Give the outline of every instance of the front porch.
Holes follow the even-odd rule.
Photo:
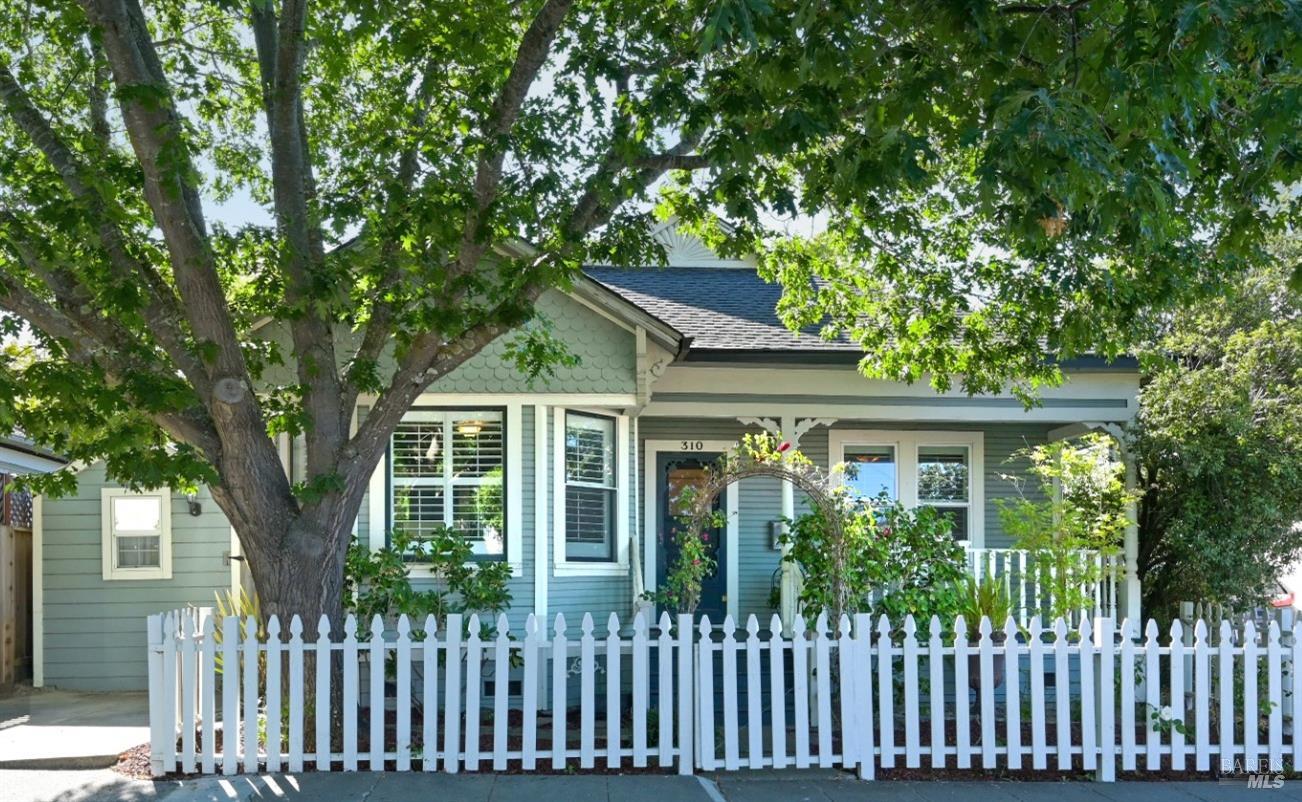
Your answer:
[[[967,573],[979,581],[995,578],[1009,598],[1012,617],[1024,628],[1037,615],[1043,622],[1061,614],[1077,622],[1083,617],[1139,620],[1139,584],[1134,572],[1137,538],[1133,505],[1128,510],[1124,546],[1117,554],[1081,550],[1057,555],[1053,561],[1017,545],[998,520],[999,500],[1013,495],[1013,477],[1026,477],[1026,463],[1015,455],[1021,449],[1098,430],[1120,433],[1109,425],[946,421],[930,423],[797,416],[713,418],[643,416],[633,418],[632,426],[639,449],[640,526],[633,532],[632,552],[643,557],[633,565],[633,599],[638,600],[665,577],[673,519],[667,506],[670,492],[730,448],[747,432],[765,431],[787,441],[826,471],[841,462],[859,461],[864,468],[853,481],[866,487],[865,496],[881,490],[908,506],[933,506],[955,515],[955,536],[963,545]],[[706,581],[700,611],[718,622],[728,615],[738,622],[753,614],[764,620],[776,612],[788,628],[798,612],[802,580],[796,567],[782,559],[788,549],[778,542],[783,522],[806,512],[806,502],[790,483],[763,478],[744,480],[724,491],[720,504],[728,522],[717,538],[718,575]],[[928,488],[925,474],[939,465],[960,479],[943,498]],[[1038,498],[1054,491],[1039,487],[1029,490]]]

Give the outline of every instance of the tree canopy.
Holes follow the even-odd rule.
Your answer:
[[[1263,237],[1296,221],[1297,199],[1280,193],[1299,179],[1301,10],[1286,0],[1002,2],[742,0],[507,0],[362,3],[296,0],[0,0],[0,300],[7,357],[0,369],[0,426],[17,427],[77,460],[106,460],[111,476],[135,485],[206,481],[243,540],[264,595],[303,564],[322,564],[319,600],[338,593],[348,529],[391,430],[422,389],[530,318],[539,293],[569,283],[582,263],[655,264],[663,257],[647,234],[652,214],[674,214],[721,250],[758,252],[763,274],[784,284],[782,311],[790,325],[822,324],[863,344],[868,374],[979,391],[1055,380],[1054,358],[1124,351],[1142,325],[1180,299],[1213,290],[1260,259]],[[304,433],[307,481],[295,488],[283,475],[271,434]],[[514,352],[536,362],[560,357],[540,326]],[[291,354],[248,332],[267,320],[290,330]],[[358,397],[372,399],[365,421],[350,429]],[[267,381],[268,367],[288,363],[292,380]]]
[[[1285,288],[1286,269],[1298,256],[1298,245],[1281,248],[1279,265],[1254,272],[1223,298],[1206,301],[1176,316],[1167,335],[1147,351],[1148,363],[1134,439],[1142,489],[1139,563],[1147,607],[1160,615],[1174,614],[1173,605],[1181,601],[1260,604],[1277,593],[1276,580],[1302,556],[1302,297]]]

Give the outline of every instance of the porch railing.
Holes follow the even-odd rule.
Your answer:
[[[1089,550],[1077,550],[1058,555],[1047,555],[1043,552],[1006,548],[978,548],[969,546],[966,550],[968,572],[978,581],[992,578],[1002,583],[1011,602],[1014,618],[1023,626],[1028,626],[1031,618],[1039,616],[1044,622],[1061,616],[1076,624],[1084,616],[1095,619],[1104,617],[1119,620],[1118,588],[1123,568],[1122,556]]]

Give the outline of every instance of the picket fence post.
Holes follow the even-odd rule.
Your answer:
[[[1180,620],[1176,619],[1172,623],[1170,631],[1169,672],[1169,695],[1174,717],[1183,724],[1187,713],[1185,687],[1188,676],[1186,670],[1185,639],[1184,628]],[[1171,751],[1170,766],[1173,771],[1183,771],[1185,764],[1186,746],[1184,733],[1173,727],[1171,734]]]
[[[201,706],[203,747],[202,751],[201,770],[204,774],[214,774],[215,768],[216,676],[216,664],[215,623],[212,615],[206,615],[202,622],[200,653],[200,670],[203,676],[202,685],[203,693]]]
[[[1022,748],[1021,739],[1020,679],[1019,658],[1020,645],[1018,641],[1019,629],[1016,621],[1010,615],[1005,623],[1004,633],[1005,673],[1005,689],[1007,765],[1010,770],[1020,769]],[[1032,699],[1033,704],[1037,701]]]
[[[1114,620],[1108,616],[1097,621],[1099,656],[1097,678],[1098,688],[1095,699],[1097,708],[1098,742],[1100,753],[1096,777],[1099,781],[1110,782],[1115,781],[1116,761],[1116,748],[1115,717],[1116,709],[1115,678],[1115,649]]]
[[[708,615],[703,615],[699,625],[700,639],[697,645],[698,671],[696,685],[697,707],[697,739],[700,768],[705,771],[715,771],[714,697],[713,680],[713,644],[711,634],[711,623]]]
[[[658,624],[657,656],[658,676],[657,703],[658,731],[658,760],[660,767],[667,768],[673,765],[673,743],[675,708],[674,703],[674,642],[672,630],[672,621],[667,611],[662,611]]]
[[[612,612],[608,619],[606,645],[606,716],[607,732],[606,736],[607,768],[616,769],[620,766],[622,737],[620,706],[621,678],[621,652],[620,625],[616,614]],[[503,731],[505,728],[505,714],[501,717]]]
[[[522,718],[523,737],[522,742],[522,769],[526,771],[535,770],[537,762],[537,726],[539,663],[539,624],[535,615],[531,613],[526,617],[523,659]]]
[[[315,665],[315,763],[318,771],[329,771],[332,765],[332,744],[330,712],[332,660],[331,624],[327,615],[321,615],[318,621],[317,630],[318,637],[314,645]]]
[[[893,653],[890,622],[886,616],[881,615],[877,626],[878,636],[877,641],[878,689],[879,695],[878,700],[880,759],[880,766],[884,769],[894,768],[895,743],[894,739],[893,678]],[[800,697],[797,696],[797,720],[799,728],[799,707]]]
[[[871,780],[875,778],[876,763],[872,687],[873,665],[871,615],[859,613],[854,616],[854,634],[857,645],[855,660],[855,670],[852,682],[855,694],[856,720],[856,730],[858,734],[858,763],[860,780]]]
[[[258,620],[252,615],[245,617],[244,628],[244,637],[241,644],[243,676],[243,732],[241,742],[243,758],[243,768],[246,773],[255,773],[258,768],[258,708],[259,694],[258,690],[259,668]]]
[[[495,643],[494,668],[494,719],[493,723],[494,741],[493,770],[502,772],[507,768],[508,703],[510,646],[509,623],[505,613],[500,613],[497,622],[497,635]]]
[[[815,633],[815,674],[818,711],[818,738],[819,750],[818,763],[820,768],[832,768],[832,728],[830,680],[829,629],[825,611],[820,613],[816,620]]]
[[[643,609],[635,614],[633,623],[632,658],[632,748],[633,766],[637,768],[646,767],[648,754],[647,737],[647,713],[649,705],[649,642],[647,610]]]
[[[841,727],[841,764],[843,768],[851,769],[857,766],[858,742],[859,733],[854,721],[855,715],[854,692],[847,684],[847,677],[851,676],[853,668],[853,643],[849,616],[843,612],[838,622],[837,636],[837,649],[839,688],[837,689]]]
[[[289,754],[288,767],[290,772],[302,772],[304,767],[304,700],[305,696],[303,654],[304,643],[302,638],[303,626],[301,618],[296,614],[291,619],[289,649]]]
[[[786,642],[780,617],[775,612],[770,621],[769,661],[770,665],[770,677],[772,765],[775,770],[787,767],[787,732],[785,698],[785,658]]]
[[[150,767],[152,776],[161,776],[172,768],[165,759],[165,752],[172,741],[164,708],[169,693],[174,697],[174,692],[165,686],[163,672],[164,660],[170,657],[165,651],[164,628],[164,613],[148,615],[146,622],[148,651],[147,655],[150,720]]]
[[[460,705],[461,701],[462,635],[462,615],[454,613],[448,616],[446,627],[445,700],[446,708],[444,716],[444,766],[446,772],[454,774],[459,771],[461,755],[461,720]]]
[[[180,615],[180,672],[177,685],[181,701],[180,720],[181,724],[182,758],[182,770],[187,773],[193,773],[196,768],[195,738],[196,732],[196,702],[198,674],[197,669],[196,632],[195,623],[192,611],[186,610]]]
[[[266,769],[269,773],[281,771],[281,705],[280,701],[281,681],[280,677],[281,667],[281,627],[278,617],[273,614],[268,621],[267,627],[265,688],[266,710]]]
[[[678,662],[677,681],[678,705],[679,775],[692,775],[695,767],[695,754],[693,738],[695,719],[693,692],[694,653],[692,616],[688,614],[680,614],[677,619],[678,637]]]
[[[411,624],[407,614],[401,614],[397,626],[396,659],[396,741],[395,745],[396,757],[396,771],[409,771],[411,767],[411,711],[412,705],[411,682]]]
[[[482,717],[480,703],[482,693],[481,672],[482,646],[481,633],[482,627],[478,614],[471,614],[468,623],[468,636],[466,642],[465,675],[465,722],[464,741],[462,746],[464,769],[469,772],[478,771],[480,759],[480,725]]]
[[[422,769],[425,773],[436,771],[439,765],[438,742],[439,719],[438,650],[438,630],[437,621],[432,614],[427,614],[423,628],[423,639],[421,643],[421,654],[423,679],[422,696]]]

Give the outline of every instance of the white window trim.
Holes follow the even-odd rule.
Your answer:
[[[552,463],[553,533],[553,576],[621,576],[629,573],[629,504],[631,483],[630,466],[630,422],[628,416],[611,410],[571,407],[553,407]],[[566,414],[570,412],[615,417],[616,459],[615,528],[615,561],[573,561],[566,558],[565,526],[566,517],[565,466],[565,440]]]
[[[910,509],[918,507],[917,486],[917,472],[920,446],[956,446],[968,448],[971,462],[970,472],[968,528],[970,546],[974,548],[985,547],[984,505],[984,431],[900,430],[863,430],[831,429],[829,433],[829,457],[833,464],[844,462],[846,447],[881,446],[886,445],[893,446],[896,452],[897,490],[901,504]]]
[[[172,578],[172,546],[171,491],[165,488],[156,491],[136,492],[121,487],[106,487],[101,489],[101,518],[102,578],[106,581],[141,580],[167,580]],[[158,498],[160,503],[160,563],[158,567],[133,568],[120,568],[116,566],[115,542],[112,527],[112,499],[131,496]]]
[[[425,394],[418,399],[417,405],[465,407],[465,403],[446,403],[445,398],[469,399],[479,402],[469,406],[505,407],[505,420],[506,430],[504,516],[506,531],[506,561],[511,568],[511,577],[516,578],[523,577],[523,461],[522,402],[511,397],[501,396],[436,396]],[[370,479],[368,509],[369,526],[368,538],[371,551],[382,550],[386,543],[389,499],[388,470],[388,449],[386,447]],[[435,578],[430,565],[415,563],[410,565],[409,573],[412,578]]]

